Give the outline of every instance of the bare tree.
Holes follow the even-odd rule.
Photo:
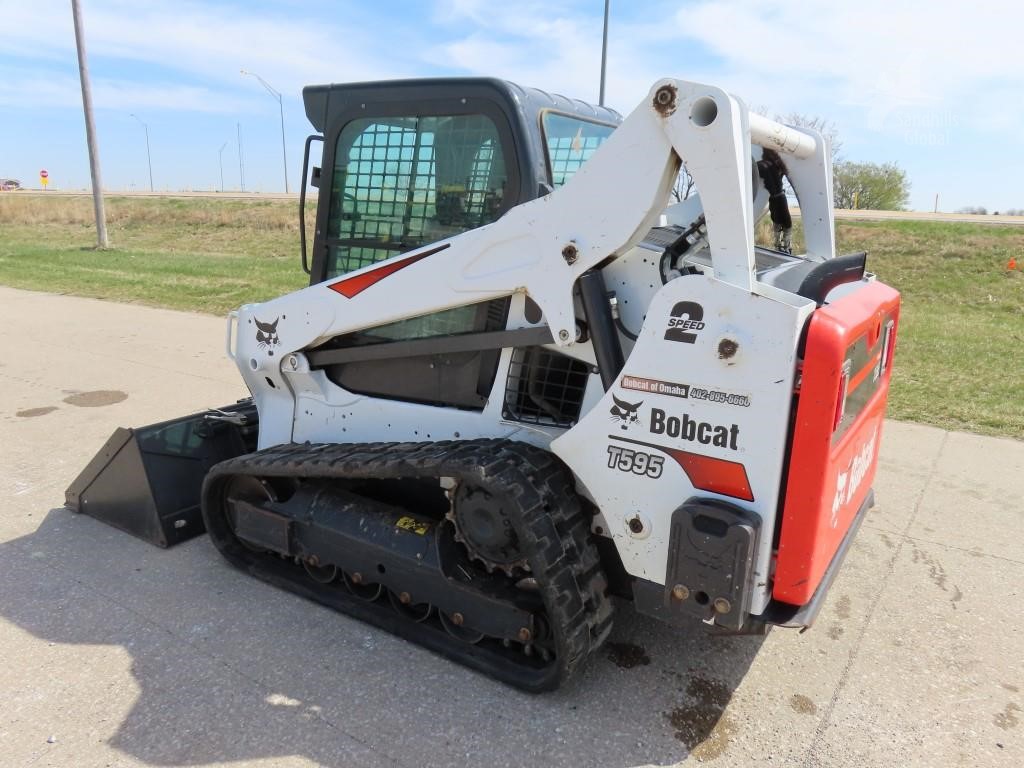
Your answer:
[[[683,165],[673,185],[672,191],[672,195],[676,202],[680,202],[687,199],[693,193],[694,187],[694,180]]]

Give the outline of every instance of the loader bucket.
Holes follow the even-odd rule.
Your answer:
[[[233,405],[139,428],[118,428],[67,489],[65,505],[74,512],[84,513],[160,547],[166,548],[203,533],[205,529],[201,516],[200,499],[203,480],[210,468],[221,461],[255,450],[258,432],[258,414],[250,399]]]

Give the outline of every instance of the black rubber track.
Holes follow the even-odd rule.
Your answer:
[[[521,689],[536,692],[555,689],[579,671],[587,657],[601,645],[611,630],[612,606],[607,594],[607,582],[590,530],[590,517],[576,492],[571,472],[552,453],[512,440],[486,439],[422,443],[288,444],[237,457],[214,466],[203,483],[202,514],[214,544],[232,564],[264,580],[378,626]],[[362,602],[338,587],[317,585],[300,568],[275,555],[255,553],[241,544],[232,532],[225,513],[225,493],[230,478],[241,475],[263,478],[326,479],[381,479],[453,477],[513,500],[518,504],[516,527],[520,543],[540,591],[554,640],[554,658],[546,663],[524,659],[517,661],[508,654],[461,642],[440,629],[410,621],[386,605]]]

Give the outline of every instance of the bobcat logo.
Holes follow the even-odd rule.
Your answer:
[[[836,489],[832,505],[832,512],[830,523],[832,528],[837,528],[839,523],[839,514],[843,507],[853,499],[871,468],[874,455],[876,440],[878,432],[876,427],[867,441],[852,459],[846,472],[837,472]]]
[[[613,421],[619,422],[621,430],[626,430],[632,425],[640,425],[640,420],[638,414],[638,409],[643,403],[643,401],[631,404],[620,399],[613,394],[612,396],[614,403],[609,412]]]
[[[268,355],[273,357],[273,347],[280,344],[280,340],[277,331],[278,322],[280,318],[276,318],[272,323],[264,323],[254,318],[257,328],[256,339],[260,348],[268,348]]]

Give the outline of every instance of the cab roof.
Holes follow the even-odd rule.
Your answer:
[[[510,111],[516,111],[528,119],[544,110],[552,110],[584,119],[616,125],[622,122],[622,115],[615,110],[535,88],[524,87],[503,79],[483,77],[460,77],[456,78],[424,78],[313,85],[303,88],[303,96],[307,117],[318,132],[324,132],[332,114],[351,105],[357,99],[359,103],[412,102],[421,99],[456,98],[471,95],[487,95],[506,104]]]

